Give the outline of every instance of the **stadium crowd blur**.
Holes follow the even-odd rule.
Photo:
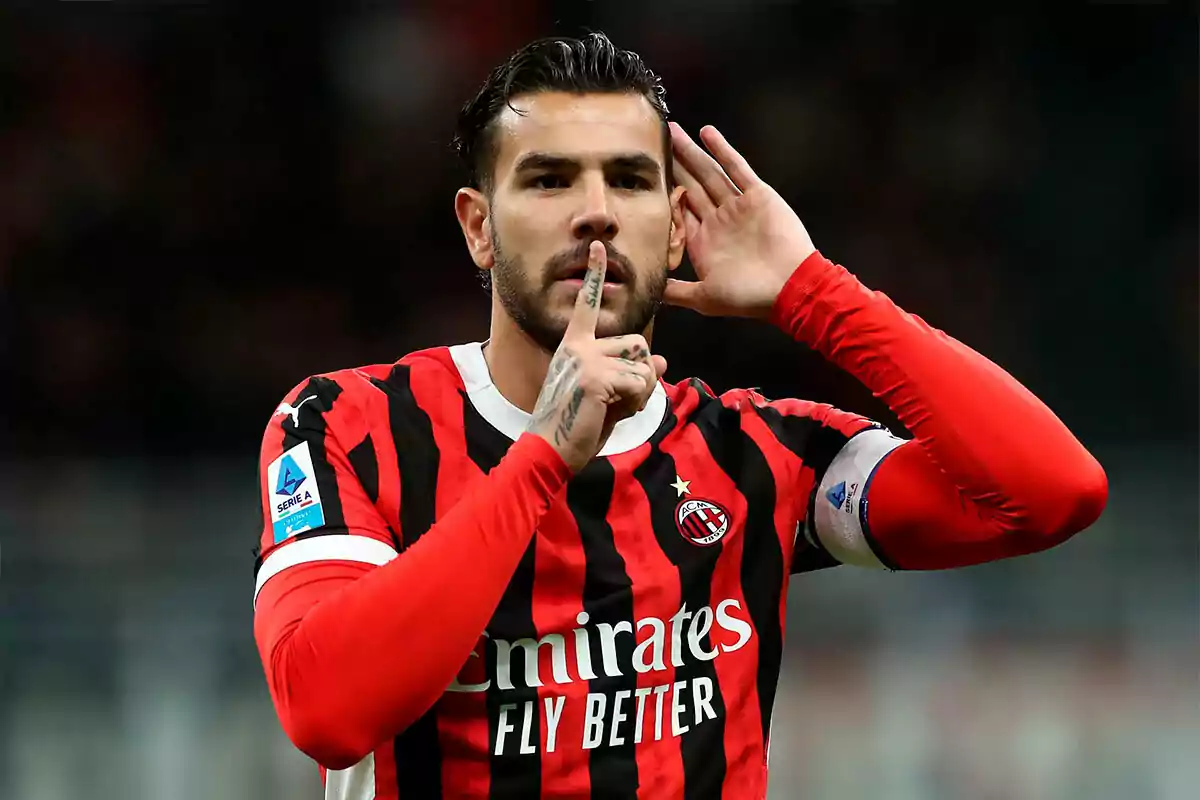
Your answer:
[[[263,426],[282,394],[310,373],[394,359],[416,348],[486,338],[489,303],[462,244],[450,203],[462,177],[448,144],[456,111],[496,60],[535,35],[597,28],[642,54],[665,79],[673,116],[691,130],[714,122],[797,210],[822,250],[908,309],[998,361],[1045,399],[1103,460],[1114,488],[1109,512],[1097,528],[1047,556],[950,575],[888,576],[837,570],[794,584],[788,669],[781,686],[774,797],[1151,798],[1198,777],[1173,736],[1173,686],[1194,688],[1197,388],[1197,19],[1179,6],[1090,6],[1067,14],[925,15],[870,4],[820,13],[768,2],[468,3],[429,1],[298,12],[259,7],[64,8],[0,26],[0,434],[1,633],[8,651],[0,672],[0,798],[51,800],[91,785],[93,798],[316,797],[315,772],[288,748],[271,715],[249,632],[252,549],[256,532],[254,459]],[[895,419],[863,390],[766,326],[664,311],[653,344],[670,360],[669,380],[698,373],[717,389],[749,384]],[[818,757],[816,719],[834,742],[875,737],[864,758],[891,791]],[[1048,717],[1046,697],[997,725],[1024,725],[1040,713],[1035,732],[1011,737],[987,726],[1041,690],[1063,702],[1061,690],[1078,693],[1081,708]],[[961,694],[904,707],[939,661],[949,663]],[[1111,736],[1076,769],[1051,758],[1088,729]],[[1066,662],[1038,647],[1067,641],[1092,655]],[[918,750],[915,719],[949,720]],[[1124,743],[1137,719],[1153,733],[1132,756]],[[1000,742],[1018,743],[989,771],[984,753]],[[1021,784],[1002,774],[1016,764],[1043,770]],[[46,777],[67,751],[77,756],[59,777]],[[994,642],[983,656],[969,641],[982,631]],[[1002,699],[984,709],[971,705],[992,690]],[[1148,640],[1131,664],[1130,641]]]

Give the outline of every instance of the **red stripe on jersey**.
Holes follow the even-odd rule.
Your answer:
[[[777,490],[775,516],[775,525],[785,557],[785,581],[788,577],[795,541],[796,525],[806,512],[807,494],[803,489],[811,488],[812,468],[807,466],[790,450],[778,441],[764,420],[756,414],[743,414],[742,419],[742,429],[756,445],[765,458],[774,477]]]
[[[589,752],[580,748],[584,735],[588,681],[576,671],[581,649],[573,633],[566,635],[569,682],[561,685],[544,677],[536,695],[540,737],[541,798],[586,796],[590,793]],[[584,611],[583,599],[586,566],[580,531],[565,502],[560,497],[549,508],[537,533],[532,601],[532,618],[539,637],[549,632],[573,631],[579,627],[578,615]],[[552,649],[538,647],[538,675],[553,676]],[[557,715],[554,742],[550,742],[550,715]]]
[[[397,541],[393,543],[399,550],[402,546],[403,536],[400,523],[401,485],[396,444],[392,435],[387,402],[378,401],[377,391],[373,388],[367,395],[376,402],[364,402],[360,410],[367,429],[371,432],[377,461],[379,479],[377,507],[396,535]],[[356,370],[355,375],[368,382],[373,377],[384,381],[392,368],[390,364]]]
[[[792,490],[798,485],[797,472],[802,469],[810,469],[803,466],[798,458],[777,440],[761,417],[754,413],[742,415],[742,427],[764,456],[773,476],[776,487],[775,527],[784,556],[784,568],[781,577],[783,586],[779,606],[780,642],[786,639],[787,594],[796,541],[797,522],[806,513],[807,493]],[[764,749],[764,783],[766,778],[766,757],[769,750],[769,740],[763,743]],[[761,710],[761,703],[756,702],[755,707]]]
[[[782,398],[770,400],[751,390],[729,392],[721,398],[728,402],[736,398],[745,398],[759,406],[768,406],[776,410],[786,417],[794,417],[802,419],[811,419],[822,427],[831,429],[848,438],[872,424],[870,419],[859,414],[842,410],[827,404],[793,398]]]
[[[753,391],[726,393],[722,400],[727,403],[750,402],[762,409],[772,409],[783,417],[810,421],[815,424],[806,443],[804,458],[796,457],[797,468],[790,482],[776,484],[795,488],[797,519],[805,519],[809,494],[820,477],[816,470],[823,471],[851,437],[874,424],[870,419],[861,415],[841,410],[827,404],[792,398],[770,400]],[[754,434],[750,429],[746,429],[769,459],[784,445],[770,430],[757,415],[743,415],[743,428],[748,417],[755,416],[755,428],[761,435]],[[837,434],[833,438],[825,437],[829,452],[816,452],[827,448],[817,446],[814,441],[823,430]],[[783,552],[791,554],[793,548],[790,544]],[[789,457],[787,453],[778,453],[785,458]],[[808,463],[815,458],[819,463]]]
[[[695,425],[689,425],[662,447],[663,451],[673,456],[681,472],[686,468],[690,474],[680,476],[691,483],[685,496],[703,500],[707,495],[733,499],[726,505],[730,518],[730,528],[720,540],[722,549],[714,570],[710,593],[710,606],[714,611],[725,600],[737,602],[738,611],[729,611],[753,626],[742,588],[742,567],[743,533],[739,525],[745,521],[748,504],[734,482],[714,461],[700,430]],[[756,796],[747,785],[746,764],[761,764],[765,758],[760,711],[756,692],[758,655],[758,630],[749,641],[735,652],[719,652],[713,663],[726,713],[724,739],[726,766],[722,797]],[[711,647],[734,644],[737,636],[714,623],[710,630]],[[695,722],[695,717],[689,714],[689,722]]]
[[[346,454],[371,434],[370,427],[354,397],[345,385],[345,381],[356,378],[342,375],[342,391],[333,404],[332,409],[324,414],[327,429],[325,459],[333,467],[343,520],[348,531],[358,534],[368,533],[373,537],[394,547],[395,543],[389,531],[381,529],[381,512],[364,492],[363,486]],[[380,447],[376,442],[382,437],[377,434],[371,437],[378,460]],[[379,465],[380,483],[386,483],[383,476],[395,473],[384,471],[382,461]],[[336,440],[340,447],[330,446]],[[393,469],[395,456],[392,450]]]
[[[401,485],[395,439],[392,435],[387,402],[362,402],[361,411],[366,428],[371,432],[378,468],[377,507],[395,534],[393,546],[402,551],[403,535],[400,523]],[[380,800],[388,800],[399,797],[397,767],[393,741],[374,751],[376,797]],[[356,376],[365,382],[372,379],[385,380],[393,367],[389,364],[366,367],[354,371]],[[375,401],[376,390],[372,389],[366,396]]]
[[[486,694],[481,692],[447,692],[435,703],[439,748],[441,756],[442,794],[447,797],[486,797],[490,787],[490,765],[487,757],[489,736]],[[443,425],[433,424],[433,435],[439,454],[435,507],[436,518],[441,519],[462,499],[471,484],[485,479],[483,473],[468,459],[459,456],[467,452],[465,430],[461,425]],[[440,408],[446,419],[460,420],[463,414],[461,387],[444,381],[412,380],[410,384],[414,399],[422,409]],[[478,657],[470,657],[463,666],[467,671],[483,662],[482,651],[477,647]],[[464,676],[460,683],[475,682]]]
[[[611,457],[615,478],[612,501],[607,521],[612,528],[614,544],[623,559],[632,584],[633,622],[654,615],[653,610],[660,607],[680,608],[681,592],[677,570],[647,530],[645,521],[651,517],[648,499],[640,484],[633,476],[631,465],[642,461],[649,444],[633,451]],[[683,768],[680,738],[667,735],[657,739],[654,735],[655,726],[653,695],[635,697],[630,716],[638,773],[638,800],[658,800],[680,785]],[[648,692],[658,685],[674,683],[674,667],[669,659],[664,659],[666,670],[638,673],[637,692]]]

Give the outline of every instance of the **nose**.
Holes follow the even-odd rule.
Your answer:
[[[572,222],[572,234],[578,239],[593,239],[610,240],[617,235],[619,228],[616,217],[613,213],[607,183],[601,175],[587,175],[583,181],[583,194],[582,205]]]

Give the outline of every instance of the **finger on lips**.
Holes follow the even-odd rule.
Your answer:
[[[607,253],[604,244],[598,240],[592,242],[589,248],[588,268],[576,300],[570,321],[567,328],[567,335],[573,338],[583,336],[594,336],[600,310],[602,293],[607,263]]]

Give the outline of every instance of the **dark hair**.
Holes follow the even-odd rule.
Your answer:
[[[575,93],[638,93],[648,100],[661,120],[667,185],[671,186],[672,160],[664,89],[660,77],[648,68],[637,53],[616,48],[604,33],[594,32],[581,39],[558,37],[541,38],[525,45],[492,71],[478,93],[460,110],[453,145],[466,167],[469,186],[485,191],[490,189],[496,151],[493,122],[515,96],[542,91],[559,91]]]

